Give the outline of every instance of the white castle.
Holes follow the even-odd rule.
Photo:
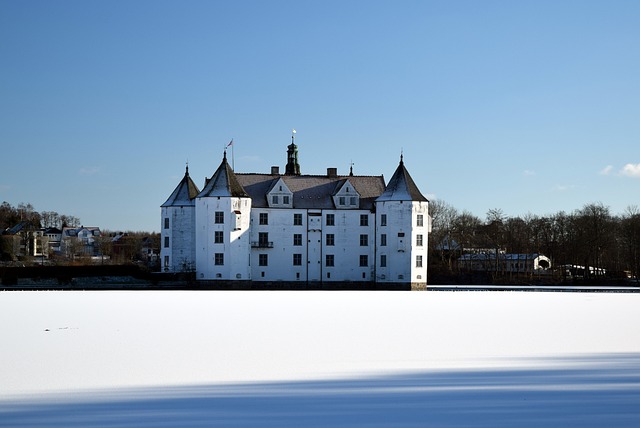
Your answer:
[[[327,175],[301,175],[298,160],[298,149],[292,136],[285,173],[281,175],[278,167],[271,167],[271,174],[235,173],[227,161],[226,150],[220,165],[201,191],[190,178],[187,165],[184,177],[161,208],[161,269],[166,272],[195,272],[196,280],[202,283],[254,282],[252,286],[299,283],[326,288],[344,287],[346,283],[383,288],[426,288],[427,278],[428,234],[431,228],[427,200],[421,193],[406,169],[402,158],[389,183],[385,185],[383,176],[353,176],[353,167],[347,176],[338,176],[336,168],[327,168]]]

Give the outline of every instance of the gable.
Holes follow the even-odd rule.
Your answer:
[[[333,196],[333,200],[334,204],[337,209],[352,209],[360,207],[360,195],[348,178],[343,183],[339,185],[338,190]]]
[[[274,181],[270,189],[266,194],[267,198],[267,203],[269,207],[274,208],[293,208],[293,193],[286,184],[282,178],[278,178],[280,179]]]

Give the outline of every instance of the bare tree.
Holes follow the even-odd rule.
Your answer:
[[[621,242],[623,249],[623,256],[632,278],[636,278],[636,283],[640,278],[640,209],[638,206],[628,206],[621,218]]]

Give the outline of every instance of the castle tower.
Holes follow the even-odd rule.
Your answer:
[[[195,228],[196,276],[197,280],[250,280],[250,245],[249,234],[251,207],[251,199],[239,182],[235,174],[228,163],[225,150],[222,162],[211,178],[207,180],[204,188],[197,196],[195,202],[196,217],[195,222]]]
[[[400,162],[385,190],[375,201],[376,209],[377,238],[376,243],[376,281],[380,283],[394,283],[410,285],[414,289],[426,288],[427,272],[428,234],[431,230],[431,224],[428,212],[428,200],[423,196],[406,169],[401,155]]]
[[[287,157],[287,164],[285,168],[285,175],[301,175],[300,166],[298,160],[298,151],[297,146],[295,143],[295,131],[294,129],[291,137],[292,143],[288,146]]]
[[[184,177],[169,197],[165,203],[161,205],[161,270],[167,272],[186,272],[195,270],[195,248],[193,244],[195,240],[195,199],[200,191],[190,177],[187,164]]]

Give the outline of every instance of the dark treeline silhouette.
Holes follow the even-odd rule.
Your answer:
[[[45,211],[39,212],[35,210],[32,204],[28,203],[20,203],[15,207],[5,201],[0,206],[0,233],[6,229],[13,227],[22,222],[26,222],[32,226],[38,228],[52,228],[73,227],[80,226],[80,219],[74,216],[59,214],[54,211]]]
[[[429,266],[437,271],[457,273],[456,259],[465,252],[480,249],[517,254],[543,254],[551,259],[554,266],[573,265],[605,269],[609,277],[631,276],[637,278],[640,271],[640,209],[636,206],[629,206],[621,216],[612,214],[609,207],[597,202],[588,204],[570,213],[562,211],[549,215],[542,216],[531,214],[509,218],[499,209],[490,209],[484,220],[466,211],[461,212],[444,201],[434,200],[430,202],[430,214],[432,218],[432,233],[430,240],[431,261]],[[584,274],[589,275],[588,268]]]

